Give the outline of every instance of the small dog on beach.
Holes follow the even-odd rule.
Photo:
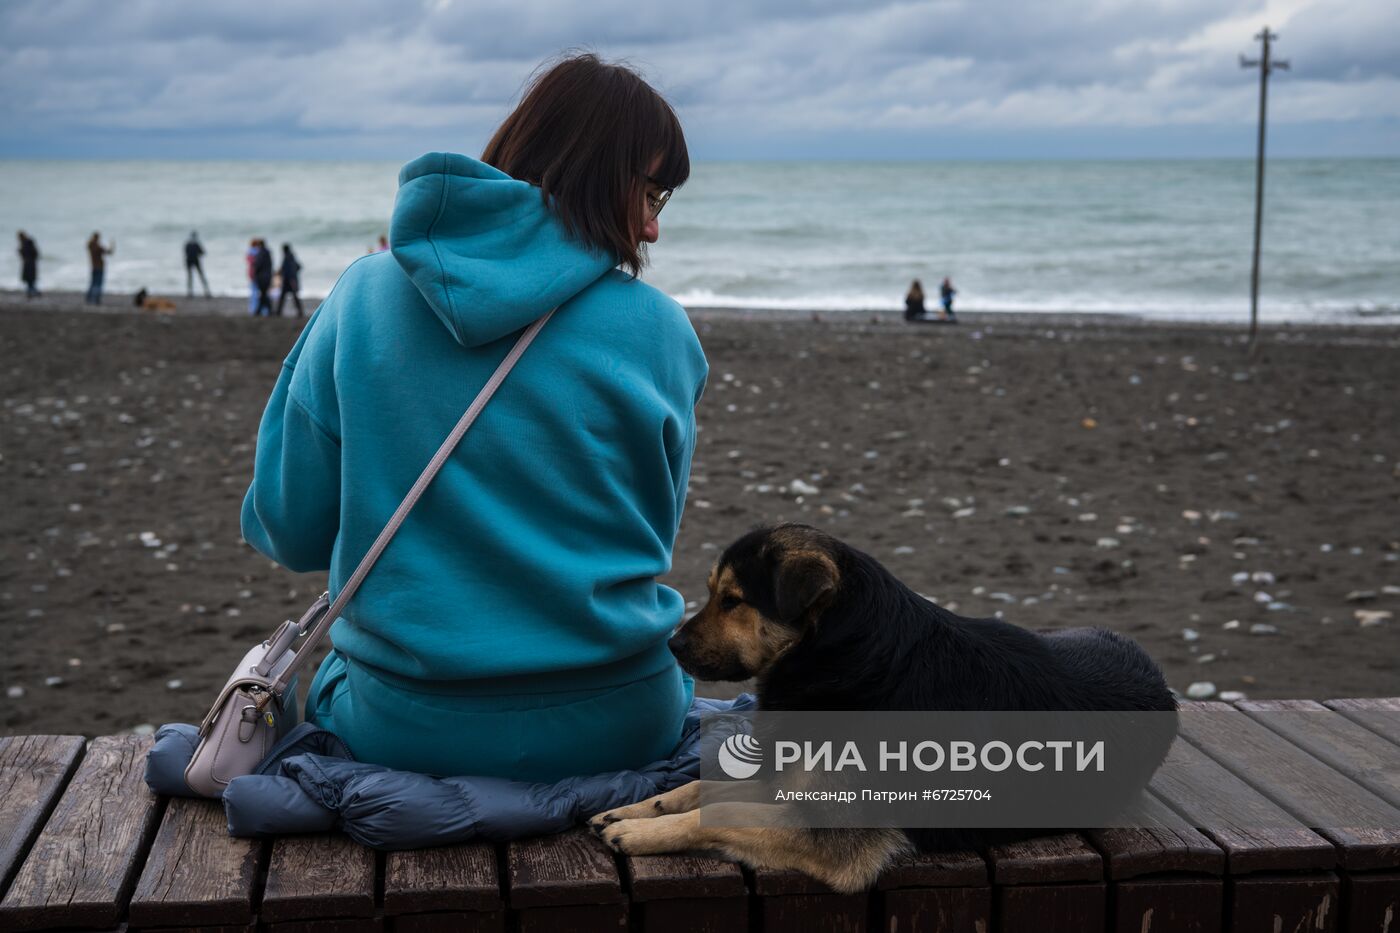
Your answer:
[[[142,288],[135,295],[133,299],[134,305],[145,310],[158,313],[171,314],[175,313],[176,307],[174,302],[165,298],[149,295],[147,289]]]
[[[697,678],[735,682],[755,677],[760,710],[982,710],[1175,711],[1177,705],[1159,669],[1134,641],[1105,629],[1073,629],[1038,634],[995,619],[964,618],[947,611],[905,586],[871,557],[808,525],[783,524],[750,531],[727,548],[709,575],[709,601],[672,638],[669,645],[682,666]],[[799,869],[844,893],[867,889],[893,857],[910,852],[944,851],[1022,839],[1049,831],[856,828],[732,827],[700,825],[701,780],[655,797],[593,816],[589,826],[614,850],[632,855],[702,850],[755,867]]]

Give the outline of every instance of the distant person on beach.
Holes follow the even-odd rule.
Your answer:
[[[94,231],[87,244],[90,260],[90,284],[85,299],[86,303],[97,305],[101,304],[105,270],[105,257],[114,253],[115,249],[115,242],[105,248],[100,241],[100,233]]]
[[[197,232],[192,231],[184,246],[184,254],[187,277],[187,297],[193,297],[193,276],[197,273],[202,284],[205,298],[212,297],[202,266],[202,257],[205,251],[198,238]]]
[[[281,286],[276,311],[277,316],[282,316],[285,302],[289,294],[294,300],[298,318],[305,316],[303,306],[299,296],[299,276],[301,267],[299,262],[296,258],[289,243],[283,243],[282,248],[282,259],[279,271]]]
[[[250,240],[249,246],[245,254],[246,272],[249,285],[249,313],[254,315],[257,313],[259,293],[256,282],[255,269],[255,262],[257,257],[260,240],[256,238]]]
[[[388,251],[390,247],[388,239],[386,235],[381,234],[378,239],[378,243],[375,252],[381,252]]]
[[[914,279],[906,295],[904,320],[909,321],[921,320],[926,316],[925,297],[920,280]]]
[[[536,781],[640,767],[672,753],[695,693],[666,644],[686,611],[682,595],[657,581],[670,567],[696,441],[695,407],[709,371],[701,345],[680,304],[637,277],[659,235],[658,213],[691,170],[682,128],[671,106],[634,71],[581,53],[540,72],[478,158],[437,151],[403,167],[393,216],[394,246],[350,264],[291,350],[260,424],[253,479],[242,508],[242,533],[256,550],[296,572],[329,572],[329,591],[340,591],[392,512],[525,327],[558,307],[388,546],[332,631],[333,647],[308,689],[305,719],[344,739],[357,761],[441,775],[468,774]]]
[[[270,295],[273,278],[273,258],[264,240],[258,238],[252,262],[253,283],[257,290],[257,302],[254,312],[254,316],[262,316],[265,308],[267,317],[274,313]]]
[[[944,320],[955,321],[956,317],[953,310],[953,300],[954,296],[957,292],[952,285],[950,278],[945,277],[940,288],[940,293]]]
[[[18,245],[17,250],[21,264],[21,279],[25,285],[27,298],[40,297],[40,292],[37,286],[39,253],[36,242],[23,231],[18,231]]]

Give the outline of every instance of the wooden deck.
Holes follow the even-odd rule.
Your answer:
[[[1193,705],[1230,712],[1230,717],[1183,717],[1183,736],[1151,787],[1156,802],[1207,829],[1094,829],[1004,847],[912,859],[888,870],[870,892],[844,897],[795,872],[744,870],[728,862],[679,856],[616,858],[584,830],[502,846],[472,845],[387,854],[365,849],[339,834],[281,838],[270,842],[230,838],[218,802],[153,797],[141,781],[149,737],[0,737],[0,930],[187,930],[310,933],[599,930],[618,931],[1022,931],[1233,931],[1267,933],[1400,930],[1400,715],[1377,719],[1375,711],[1400,712],[1400,699],[1249,702]],[[1318,800],[1329,801],[1336,819],[1317,831],[1292,821],[1289,812],[1317,811]],[[1258,720],[1260,710],[1312,709],[1324,714],[1271,727]],[[1268,830],[1235,826],[1215,815],[1227,799],[1233,813],[1257,813]]]

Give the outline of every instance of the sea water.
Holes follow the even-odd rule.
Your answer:
[[[953,280],[957,310],[1113,312],[1186,319],[1248,319],[1255,183],[1254,162],[1244,159],[1160,161],[848,162],[715,162],[698,164],[660,217],[661,237],[643,277],[689,306],[846,311],[899,308],[912,278],[921,278],[931,306],[942,278]],[[264,237],[276,255],[290,241],[303,265],[303,293],[323,296],[346,266],[387,233],[399,165],[381,162],[149,161],[0,161],[0,231],[26,230],[39,244],[41,288],[83,290],[88,278],[86,239],[95,230],[117,245],[105,273],[108,291],[184,293],[183,242],[196,229],[205,247],[204,269],[216,294],[247,294],[245,254],[249,238]],[[1264,320],[1400,320],[1400,159],[1279,159],[1268,163],[1260,299]],[[19,262],[13,246],[0,254],[0,287],[19,288]]]

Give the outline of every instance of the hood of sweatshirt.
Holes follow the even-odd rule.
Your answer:
[[[450,333],[462,346],[473,347],[493,342],[524,327],[582,291],[618,264],[612,254],[594,250],[572,237],[545,204],[537,187],[516,179],[476,159],[458,154],[433,152],[419,157],[402,168],[390,229],[392,254]]]

